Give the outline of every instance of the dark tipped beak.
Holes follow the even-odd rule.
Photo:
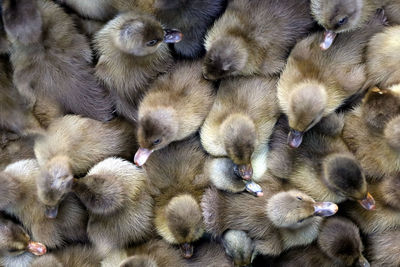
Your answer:
[[[143,166],[153,151],[145,148],[139,148],[134,157],[134,161],[137,166]]]
[[[314,215],[317,216],[326,217],[334,215],[338,210],[338,206],[335,204],[331,202],[318,202],[314,203]]]
[[[243,165],[238,165],[238,169],[240,177],[245,180],[249,180],[251,179],[253,174],[253,170],[251,164],[247,164]]]
[[[297,148],[301,145],[303,138],[303,133],[299,131],[291,129],[288,135],[288,145],[292,148]]]
[[[263,192],[261,186],[256,183],[253,181],[246,181],[246,189],[247,191],[255,196],[259,197],[263,196]]]
[[[370,263],[368,261],[363,255],[361,255],[358,261],[355,265],[357,267],[370,267]]]
[[[187,259],[191,258],[193,254],[194,248],[192,244],[188,243],[185,243],[180,246],[183,257]]]
[[[46,254],[47,250],[46,246],[40,243],[32,241],[30,241],[27,247],[27,251],[28,251],[33,254],[37,256],[41,256],[45,254]]]
[[[360,205],[367,210],[375,210],[376,208],[375,201],[371,194],[368,192],[366,197],[364,199],[360,200],[359,201]]]
[[[322,43],[321,42],[320,47],[322,50],[326,50],[330,48],[334,41],[337,34],[335,32],[327,30],[324,34],[324,39]]]
[[[55,219],[57,217],[58,213],[58,206],[50,207],[51,206],[46,206],[45,215],[47,218],[51,219]]]
[[[176,29],[164,29],[164,40],[162,40],[166,43],[177,43],[181,41],[183,37],[183,33]]]

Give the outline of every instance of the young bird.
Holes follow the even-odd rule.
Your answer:
[[[215,97],[214,89],[211,83],[205,80],[201,74],[201,62],[187,62],[179,64],[173,71],[158,78],[152,85],[140,104],[139,109],[138,140],[140,147],[135,156],[135,162],[139,167],[145,163],[152,152],[163,148],[172,142],[184,139],[198,131],[199,128],[203,123],[214,101]]]
[[[282,110],[288,117],[291,130],[288,136],[288,142],[291,147],[296,148],[301,145],[303,134],[310,129],[324,117],[332,113],[343,104],[346,99],[363,91],[367,87],[368,81],[365,68],[364,51],[370,38],[376,33],[381,31],[384,28],[381,16],[377,16],[359,31],[341,34],[338,38],[338,44],[328,51],[321,51],[318,46],[322,37],[322,33],[316,33],[298,42],[292,51],[279,81],[278,88],[278,96],[280,105]]]
[[[101,87],[95,77],[91,66],[92,62],[92,53],[88,42],[85,37],[79,33],[75,27],[72,19],[56,4],[51,1],[43,0],[23,0],[19,1],[7,0],[3,2],[2,12],[5,29],[12,45],[11,54],[11,61],[14,69],[13,80],[20,94],[27,99],[30,108],[40,104],[44,101],[49,101],[60,108],[63,113],[73,113],[78,114],[102,121],[107,121],[113,118],[112,109],[112,102],[107,95],[105,88]]]
[[[167,72],[173,64],[173,59],[168,49],[167,43],[173,43],[181,40],[182,35],[178,30],[163,29],[161,24],[153,16],[137,11],[130,11],[117,16],[106,24],[96,35],[94,39],[94,44],[99,56],[99,60],[96,66],[96,76],[108,87],[115,102],[117,113],[133,121],[137,120],[137,106],[141,97],[153,80],[161,73]]]
[[[253,0],[233,0],[228,2],[227,10],[214,24],[207,34],[205,41],[206,55],[204,60],[203,73],[207,79],[216,80],[230,76],[272,75],[279,74],[283,69],[290,50],[296,42],[308,34],[313,26],[313,22],[310,12],[308,0],[291,0],[275,1]]]

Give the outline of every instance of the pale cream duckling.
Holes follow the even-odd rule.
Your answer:
[[[120,156],[126,158],[131,158],[134,152],[137,147],[135,143],[135,126],[128,122],[118,118],[107,123],[103,123],[92,119],[74,115],[67,115],[54,121],[43,134],[36,139],[34,148],[35,154],[43,174],[37,177],[37,183],[38,195],[41,202],[48,207],[48,215],[52,217],[57,216],[57,207],[63,199],[71,190],[74,176],[80,176],[85,175],[92,166],[108,157],[115,156]]]
[[[94,166],[90,170],[86,176],[80,179],[75,179],[72,189],[89,211],[89,220],[87,230],[89,239],[101,255],[105,256],[113,249],[121,249],[126,247],[131,244],[145,241],[152,234],[153,206],[153,200],[148,191],[147,177],[145,173],[142,169],[137,168],[134,164],[122,159],[112,157],[104,160]]]
[[[256,182],[266,170],[265,157],[268,151],[268,142],[274,126],[277,121],[279,116],[279,112],[276,95],[276,84],[277,80],[273,78],[252,77],[250,78],[231,78],[222,81],[215,101],[201,129],[200,137],[204,149],[214,157],[228,157],[238,166],[238,170],[242,178],[248,180],[254,178]]]
[[[381,17],[377,16],[359,31],[338,35],[337,44],[328,51],[321,51],[318,45],[322,37],[322,33],[316,33],[298,42],[292,51],[279,81],[278,88],[278,98],[282,110],[288,117],[291,130],[288,136],[288,144],[295,149],[301,145],[303,134],[310,129],[324,117],[332,113],[343,104],[346,99],[356,94],[361,93],[368,83],[365,67],[364,52],[368,41],[374,34],[383,30],[384,26]]]
[[[96,35],[94,41],[96,49],[100,58],[96,66],[96,75],[109,89],[115,102],[117,113],[133,121],[137,120],[137,106],[141,97],[153,80],[161,73],[167,72],[173,66],[173,60],[168,48],[167,43],[172,43],[180,41],[182,37],[181,33],[176,30],[163,29],[162,26],[153,16],[135,11],[131,11],[119,15],[105,25]]]
[[[204,79],[201,73],[201,61],[194,62],[185,62],[178,65],[173,71],[158,78],[152,85],[140,104],[138,112],[138,142],[140,147],[135,156],[135,162],[138,166],[142,166],[146,161],[153,151],[161,149],[165,147],[172,142],[184,139],[198,131],[210,110],[215,98],[215,92],[212,84]]]

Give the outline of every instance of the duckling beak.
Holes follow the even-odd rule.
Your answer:
[[[370,263],[368,261],[363,255],[361,255],[358,261],[355,265],[357,267],[370,267]]]
[[[288,135],[288,145],[292,148],[297,148],[301,145],[303,137],[303,132],[298,131],[293,129],[291,129]]]
[[[183,37],[183,33],[176,29],[164,29],[164,40],[162,40],[166,43],[177,43],[181,41]]]
[[[28,243],[27,250],[28,251],[33,254],[37,256],[41,256],[45,254],[46,254],[47,250],[46,246],[38,242],[31,241]]]
[[[153,151],[145,148],[139,148],[134,157],[134,161],[137,166],[143,166]]]
[[[47,218],[51,219],[55,219],[57,217],[58,213],[58,206],[50,207],[52,206],[46,206],[45,215]]]
[[[375,210],[376,208],[375,201],[371,194],[368,192],[366,197],[363,199],[358,201],[362,207],[366,209],[367,210]]]
[[[245,180],[250,180],[252,178],[253,170],[251,164],[245,164],[243,165],[238,165],[238,171],[241,178]]]
[[[254,181],[248,180],[250,181],[246,181],[246,187],[245,185],[246,191],[247,191],[253,195],[258,197],[262,197],[263,196],[263,192],[261,186],[254,182]]]
[[[188,243],[185,243],[180,246],[181,250],[182,253],[184,258],[188,259],[192,257],[194,248],[192,244]]]
[[[326,217],[334,215],[338,210],[338,206],[334,203],[330,202],[318,202],[314,203],[314,215],[317,216]]]
[[[337,34],[335,32],[328,30],[324,32],[324,41],[320,44],[320,48],[323,50],[325,50],[329,49],[334,41]]]

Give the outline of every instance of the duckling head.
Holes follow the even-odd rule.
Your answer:
[[[248,116],[240,114],[232,114],[225,119],[221,126],[220,131],[222,138],[228,157],[237,165],[238,173],[240,177],[246,180],[250,180],[252,176],[253,172],[251,162],[251,158],[256,146],[257,135],[255,126],[252,120]]]
[[[239,38],[229,37],[225,37],[216,41],[208,50],[205,57],[203,65],[203,75],[205,79],[210,80],[218,80],[230,76],[238,75],[242,71],[246,65],[248,60],[249,55],[243,40]]]
[[[325,158],[323,164],[323,178],[325,183],[330,190],[349,199],[358,201],[362,206],[364,208],[368,210],[373,210],[376,208],[374,199],[368,191],[367,188],[367,183],[361,167],[354,157],[352,155],[342,154],[332,154]]]
[[[140,147],[136,153],[134,160],[136,165],[140,166],[144,165],[147,160],[150,156],[153,151],[161,149],[165,147],[173,141],[175,140],[178,133],[179,128],[177,115],[175,110],[171,108],[159,108],[148,112],[139,120],[138,133],[138,142]]]
[[[47,163],[46,168],[42,172],[37,178],[36,182],[38,195],[40,201],[44,204],[46,208],[45,213],[46,217],[53,219],[57,217],[59,204],[70,191],[71,193],[74,178],[67,157],[61,156],[56,156]]]
[[[155,260],[150,257],[146,255],[137,255],[130,257],[123,261],[119,266],[122,267],[158,267],[158,266]]]
[[[146,56],[155,53],[160,46],[164,43],[174,43],[179,42],[182,38],[182,34],[179,30],[163,29],[162,24],[149,15],[138,15],[130,13],[125,13],[127,14],[120,15],[118,23],[115,23],[116,30],[113,31],[112,41],[115,46],[123,52],[137,56]]]
[[[0,253],[3,255],[17,256],[26,252],[29,252],[35,255],[44,255],[47,251],[46,247],[40,243],[31,241],[30,237],[24,229],[20,226],[9,220],[4,219],[0,219]]]
[[[247,266],[251,264],[253,252],[254,247],[252,239],[243,231],[237,230],[229,230],[224,233],[222,240],[226,253],[233,259],[235,266]]]
[[[326,29],[325,37],[324,41],[321,45],[322,50],[328,49],[332,44],[335,38],[337,33],[349,31],[354,29],[360,26],[364,22],[364,18],[363,14],[364,10],[364,0],[311,0],[311,11],[314,17],[318,23]]]
[[[168,241],[173,244],[178,244],[180,247],[184,258],[190,258],[193,254],[194,246],[191,244],[201,238],[204,232],[203,219],[201,209],[198,202],[191,196],[186,194],[172,198],[171,200],[165,209],[165,223],[166,231],[160,231],[160,234]]]
[[[282,192],[276,194],[270,198],[267,204],[267,216],[276,227],[283,228],[290,228],[294,229],[303,227],[309,224],[314,220],[315,216],[325,217],[334,215],[338,211],[338,207],[336,204],[329,202],[316,202],[309,196],[297,190],[290,190],[292,191]]]
[[[327,95],[325,86],[319,83],[311,82],[306,82],[298,85],[291,93],[289,97],[288,118],[290,129],[288,137],[288,143],[290,147],[295,148],[299,147],[302,142],[303,134],[310,129],[322,119],[327,105]]]
[[[390,147],[399,153],[400,153],[400,115],[390,120],[385,127],[384,131],[384,135],[386,140]]]

